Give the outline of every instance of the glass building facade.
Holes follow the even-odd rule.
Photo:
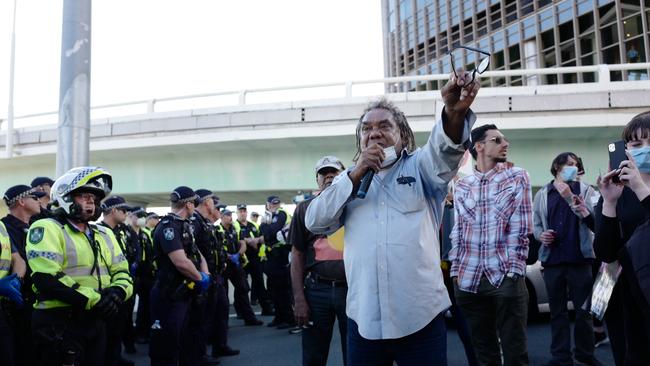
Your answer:
[[[645,62],[650,59],[650,0],[395,0],[382,0],[385,73],[387,77],[413,75],[442,74],[451,73],[450,58],[454,57],[456,68],[463,64],[469,71],[479,62],[479,53],[460,50],[447,54],[460,44],[491,52],[490,70],[505,70]],[[511,86],[587,82],[597,81],[596,72],[529,76],[481,78],[482,86]],[[389,86],[387,91],[392,92],[440,89],[444,81],[413,81]],[[648,80],[648,69],[611,72],[611,80]]]

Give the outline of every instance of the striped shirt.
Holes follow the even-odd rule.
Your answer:
[[[484,174],[474,169],[474,174],[461,179],[456,183],[454,195],[455,223],[451,234],[452,246],[449,257],[452,263],[451,276],[457,278],[460,290],[474,293],[478,291],[480,279],[484,275],[494,287],[499,287],[505,275],[510,272],[523,276],[525,271],[529,240],[528,236],[532,231],[532,209],[531,186],[528,174],[525,170],[500,163]]]

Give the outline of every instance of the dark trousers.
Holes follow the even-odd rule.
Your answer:
[[[465,315],[468,322],[475,352],[480,365],[501,365],[501,350],[503,353],[503,364],[507,366],[516,365],[528,365],[527,338],[526,330],[528,303],[528,295],[524,278],[512,279],[505,276],[499,288],[495,287],[483,276],[476,294],[459,290],[457,284],[454,284],[454,290],[457,303]]]
[[[253,320],[256,318],[251,306],[248,294],[250,290],[248,283],[246,279],[246,275],[243,269],[229,263],[226,273],[227,278],[232,284],[234,288],[234,300],[233,304],[237,314],[242,316],[245,321]],[[226,292],[227,290],[227,283],[226,285]]]
[[[2,358],[2,364],[9,366],[16,366],[14,354],[15,350],[13,331],[10,326],[8,321],[4,310],[0,308],[0,354]]]
[[[623,297],[621,280],[620,277],[614,288],[608,304],[604,319],[606,325],[614,360],[616,366],[624,366],[627,349],[627,344],[625,330],[625,320],[623,314],[624,309],[623,302]]]
[[[544,268],[543,276],[547,291],[551,316],[551,329],[552,337],[550,351],[554,362],[560,365],[573,365],[571,345],[570,323],[567,306],[568,297],[569,293],[576,313],[574,331],[575,357],[579,360],[592,360],[594,353],[594,339],[592,319],[590,312],[582,309],[582,305],[590,298],[593,282],[591,264],[564,264],[555,266],[548,266]]]
[[[280,322],[292,324],[294,320],[292,305],[292,295],[291,284],[288,269],[287,267],[286,271],[270,273],[267,273],[267,275],[269,290],[275,309],[275,320]]]
[[[151,366],[177,366],[179,362],[181,350],[181,337],[187,325],[187,316],[189,305],[189,300],[185,301],[171,301],[163,296],[157,285],[152,288],[150,299],[151,301],[151,315],[153,323],[151,330],[151,336],[149,348],[149,354],[151,361]]]
[[[347,354],[347,366],[392,366],[394,361],[400,366],[447,365],[446,342],[446,331],[443,312],[439,314],[427,325],[422,329],[410,335],[401,338],[393,339],[371,340],[363,338],[359,333],[357,324],[352,319],[348,319]]]
[[[18,366],[30,366],[34,365],[32,337],[31,331],[32,303],[27,301],[22,307],[18,307],[11,303],[8,304],[9,310],[8,320],[11,327],[14,339],[14,345],[15,349],[14,353],[15,363]]]
[[[72,358],[75,366],[104,366],[106,350],[106,323],[91,312],[85,311],[81,313],[73,314],[69,309],[60,308],[58,309],[34,310],[32,316],[32,330],[34,346],[33,353],[36,360],[34,365],[43,366],[60,366]]]
[[[122,341],[125,347],[134,347],[135,339],[136,335],[134,326],[133,321],[133,312],[135,305],[135,296],[131,296],[123,305],[121,311],[123,311],[122,319],[124,322],[124,328],[123,332]]]
[[[443,271],[443,277],[452,305],[449,309],[451,313],[458,335],[463,345],[467,360],[469,366],[477,366],[478,362],[474,350],[466,318],[459,306],[457,305],[454,293],[454,287],[448,271]]]
[[[257,299],[263,311],[271,311],[271,300],[265,285],[260,262],[257,254],[253,255],[247,255],[249,259],[249,263],[245,269],[251,278],[251,299]]]
[[[208,299],[208,318],[205,323],[207,327],[206,333],[212,348],[213,356],[218,349],[228,345],[228,332],[229,310],[229,303],[227,291],[225,286],[225,279],[221,276],[217,274],[216,280],[209,292]]]
[[[181,337],[181,349],[183,350],[180,355],[180,360],[179,364],[182,366],[191,366],[200,365],[206,349],[206,339],[204,330],[204,326],[207,314],[207,293],[192,297],[189,307],[187,325]]]
[[[126,303],[121,305],[117,315],[108,322],[107,330],[106,359],[106,366],[118,366],[121,358],[122,342],[125,329],[127,312],[126,307]]]
[[[346,305],[347,287],[343,286],[338,287],[318,282],[308,276],[305,280],[305,295],[310,311],[310,320],[312,324],[302,332],[303,366],[325,366],[327,362],[334,324],[338,318],[338,322],[342,351],[343,361],[346,365],[347,346],[346,342],[347,334],[347,324]]]
[[[137,315],[135,329],[136,334],[138,337],[147,338],[149,337],[150,328],[152,324],[150,314],[150,299],[151,283],[147,284],[141,282],[137,292],[138,298],[138,302]]]

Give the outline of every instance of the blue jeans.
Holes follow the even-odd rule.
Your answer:
[[[393,339],[369,340],[364,338],[359,334],[356,322],[351,319],[348,320],[348,335],[347,339],[348,349],[347,366],[390,366],[395,362],[400,366],[447,365],[446,344],[446,329],[444,321],[444,311],[435,317],[431,322],[422,329],[410,335],[401,338]]]
[[[342,353],[344,364],[346,360],[346,340],[348,319],[345,311],[346,305],[347,287],[335,287],[322,283],[317,282],[311,277],[305,278],[305,295],[310,311],[310,319],[314,324],[302,332],[303,366],[311,366],[326,365],[335,321],[338,317],[338,323],[341,341]]]

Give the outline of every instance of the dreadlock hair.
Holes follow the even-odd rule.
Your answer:
[[[356,163],[361,153],[361,133],[362,121],[365,115],[372,110],[377,109],[382,109],[388,111],[392,116],[399,129],[401,139],[403,148],[406,148],[409,153],[413,152],[417,148],[413,132],[408,123],[404,113],[391,102],[382,97],[381,99],[369,103],[359,119],[356,129],[356,144],[357,150],[352,160]],[[401,152],[397,152],[398,156]]]

